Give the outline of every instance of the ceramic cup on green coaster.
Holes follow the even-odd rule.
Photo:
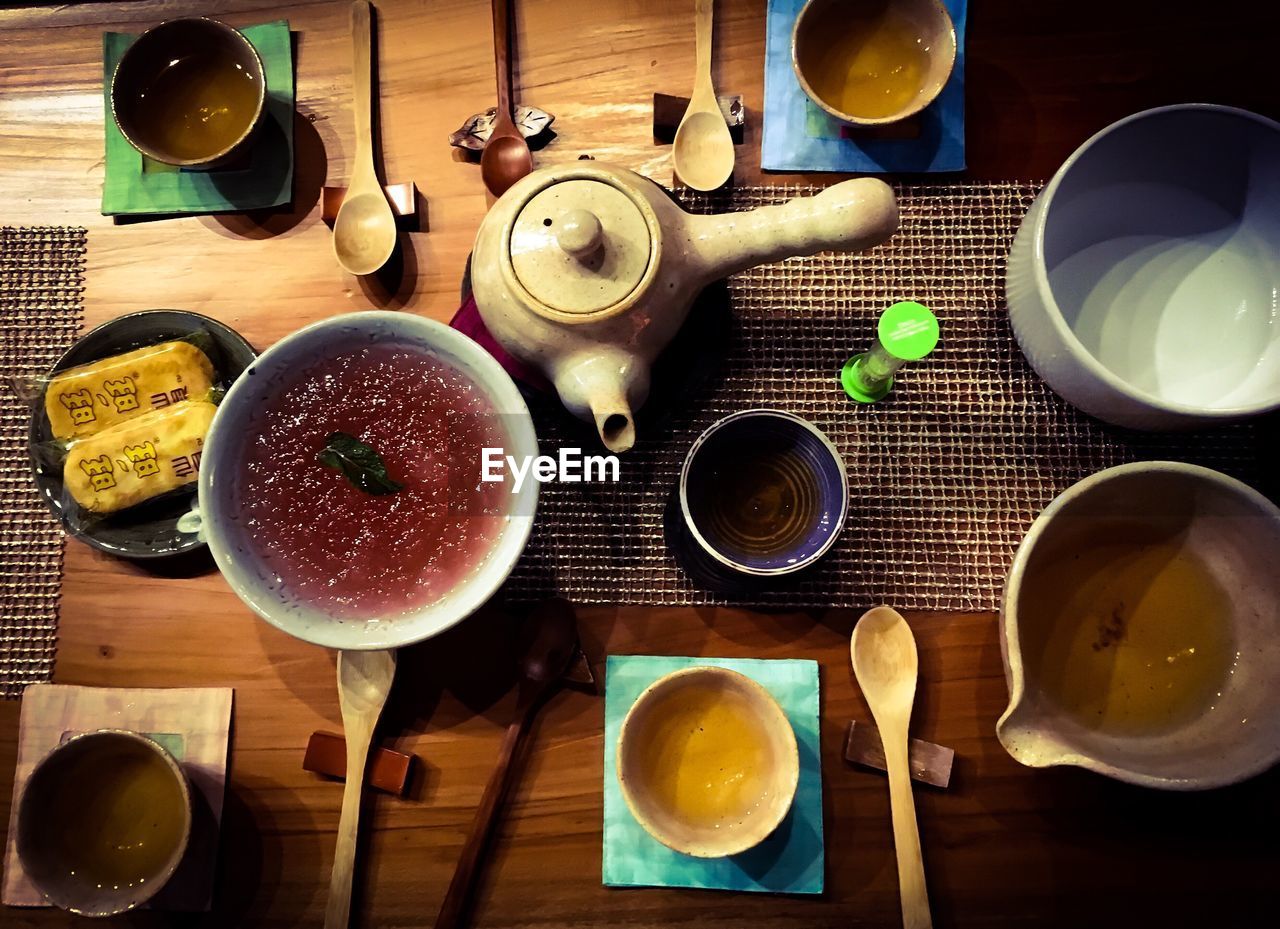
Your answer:
[[[209,18],[172,19],[144,32],[126,50],[117,63],[110,84],[109,98],[114,121],[127,141],[150,159],[178,167],[207,169],[228,163],[246,148],[262,120],[266,95],[265,68],[253,44],[238,30]]]

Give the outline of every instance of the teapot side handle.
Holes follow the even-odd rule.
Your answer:
[[[896,199],[889,185],[876,178],[862,178],[841,182],[812,197],[799,197],[787,202],[750,211],[716,215],[688,215],[685,220],[688,256],[696,274],[705,284],[757,265],[828,251],[859,252],[880,244],[895,233],[900,222]]]

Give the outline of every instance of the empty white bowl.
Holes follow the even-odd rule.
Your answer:
[[[1145,111],[1116,122],[1091,138],[1068,159],[1034,203],[1020,227],[1008,260],[1007,297],[1014,332],[1031,365],[1056,392],[1083,411],[1116,425],[1149,430],[1190,428],[1267,412],[1280,405],[1280,124],[1244,110],[1205,104],[1184,104]]]
[[[434,636],[469,616],[497,591],[519,559],[531,531],[539,483],[529,479],[511,498],[503,527],[484,561],[440,600],[385,620],[345,621],[293,598],[263,564],[236,515],[237,474],[247,436],[253,433],[258,411],[289,374],[317,358],[349,346],[382,341],[421,346],[471,379],[499,415],[506,433],[506,453],[520,458],[539,455],[534,427],[519,389],[498,362],[480,344],[444,324],[406,313],[367,311],[333,317],[306,327],[282,339],[259,357],[230,389],[220,405],[205,441],[198,484],[201,521],[212,555],[231,588],[263,619],[293,636],[330,648],[364,650],[397,648]]]

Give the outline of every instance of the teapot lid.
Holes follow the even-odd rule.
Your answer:
[[[520,284],[544,306],[571,315],[588,315],[603,311],[626,299],[639,286],[652,260],[653,240],[645,214],[627,192],[607,181],[580,177],[554,182],[531,196],[513,221],[509,243],[511,266]]]

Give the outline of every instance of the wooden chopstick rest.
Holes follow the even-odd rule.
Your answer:
[[[398,225],[412,225],[418,215],[418,192],[414,183],[410,182],[383,186]],[[325,186],[322,190],[322,220],[327,224],[332,226],[347,190],[346,186]]]
[[[653,94],[653,135],[656,144],[671,144],[690,102],[689,98],[657,93]],[[745,109],[741,95],[719,95],[717,101],[729,127],[731,137],[735,145],[741,145],[744,140]]]
[[[910,772],[913,780],[944,789],[948,787],[954,759],[954,750],[918,739],[910,738],[908,747]],[[846,738],[845,760],[884,773],[886,768],[883,749],[878,731],[873,724],[852,721]]]
[[[416,756],[384,748],[379,748],[371,752],[367,781],[371,787],[402,797],[408,792]],[[346,772],[346,748],[343,736],[326,732],[318,731],[311,734],[302,765],[305,770],[344,781]]]

